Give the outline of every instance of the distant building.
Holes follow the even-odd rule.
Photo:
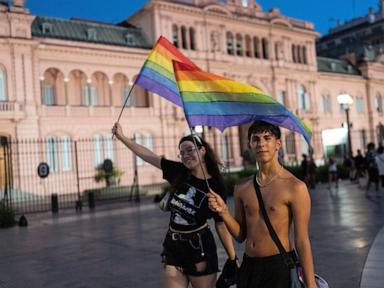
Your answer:
[[[92,169],[105,158],[114,158],[119,167],[122,156],[110,138],[110,129],[120,111],[123,102],[152,45],[163,34],[188,57],[203,69],[257,86],[277,99],[311,126],[313,133],[314,158],[320,160],[329,154],[344,154],[346,146],[345,114],[336,100],[338,94],[349,93],[355,101],[349,112],[352,120],[352,150],[363,149],[368,141],[382,141],[381,125],[384,121],[383,109],[384,83],[384,57],[380,48],[383,40],[383,9],[347,23],[330,31],[329,35],[320,38],[312,23],[282,15],[277,8],[266,12],[255,1],[227,0],[152,0],[125,21],[115,25],[80,19],[65,20],[44,16],[31,15],[22,0],[13,0],[8,7],[7,1],[0,2],[0,131],[3,144],[13,139],[41,138],[49,142],[30,166],[35,168],[38,162],[44,161],[57,166],[56,175],[75,172],[70,164],[75,161],[72,151],[64,143],[82,138],[92,139],[93,154],[87,156]],[[176,141],[158,139],[176,139],[188,131],[181,109],[163,99],[138,87],[129,103],[121,123],[129,135],[136,135],[137,139],[160,154],[175,158]],[[205,128],[204,135],[227,164],[237,167],[243,163],[242,155],[247,155],[246,126],[226,129],[223,134],[215,129]],[[285,130],[283,134],[284,163],[296,163],[302,153],[309,153],[303,137]],[[159,172],[143,165],[146,175],[141,182],[145,184],[162,180]],[[362,47],[354,37],[365,40]],[[19,182],[24,169],[19,168]],[[131,178],[130,172],[123,177]]]

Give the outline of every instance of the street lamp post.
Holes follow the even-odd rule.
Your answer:
[[[346,113],[347,128],[348,142],[348,148],[349,156],[352,155],[352,144],[351,139],[350,126],[349,111],[350,107],[353,103],[353,98],[348,94],[341,94],[337,96],[337,100],[338,102],[342,107]]]

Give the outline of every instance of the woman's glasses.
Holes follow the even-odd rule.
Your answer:
[[[190,155],[193,154],[196,149],[196,147],[194,146],[189,146],[191,147],[187,147],[179,151],[181,152],[176,156],[181,159],[182,158],[186,156],[186,155]]]

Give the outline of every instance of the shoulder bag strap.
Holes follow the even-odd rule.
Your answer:
[[[286,265],[291,269],[295,267],[295,264],[293,260],[288,254],[285,250],[274,229],[271,223],[266,210],[265,207],[260,189],[258,184],[256,181],[256,173],[253,180],[254,186],[258,200],[260,209],[262,213],[265,222],[269,231],[270,235],[272,239],[275,243],[279,251],[283,258]]]

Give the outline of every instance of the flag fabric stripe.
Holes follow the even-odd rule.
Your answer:
[[[173,72],[171,74],[170,72],[159,65],[151,61],[147,61],[145,67],[146,68],[150,69],[163,76],[167,78],[175,83],[175,78]]]
[[[271,97],[266,95],[262,95],[256,94],[259,96],[255,98],[255,93],[237,93],[215,92],[210,92],[209,94],[202,92],[189,92],[185,91],[183,94],[183,101],[186,102],[238,102],[240,97],[243,102],[247,102],[272,103],[279,103],[272,98],[273,102],[271,102]]]
[[[194,115],[188,116],[188,121],[191,126],[197,126],[202,124],[200,123],[208,123],[204,125],[218,128],[220,131],[224,131],[228,127],[245,124],[257,120],[261,120],[265,121],[274,125],[281,126],[290,130],[298,133],[303,134],[301,129],[297,126],[297,122],[283,115],[255,115],[229,115],[225,116],[215,115]],[[309,143],[310,139],[304,134],[304,137]]]
[[[165,37],[161,36],[158,40],[149,54],[141,69],[141,70],[136,79],[134,84],[137,84],[144,88],[161,96],[181,107],[182,103],[175,77],[172,61],[177,60],[187,64],[195,70],[198,71],[200,70],[195,64],[186,57],[173,45]]]
[[[226,115],[251,115],[255,114],[260,115],[288,115],[288,111],[280,106],[272,104],[259,103],[243,102],[211,102],[209,103],[205,102],[184,102],[184,106],[187,110],[189,115],[201,115],[204,110],[204,114],[211,115],[225,116]]]
[[[250,85],[237,82],[228,79],[224,80],[218,80],[212,81],[207,79],[207,81],[193,81],[181,80],[177,79],[178,85],[180,91],[195,92],[202,92],[200,91],[209,92],[215,92],[238,93],[252,93],[264,95],[268,96],[260,90]],[[277,101],[269,96],[274,102],[278,102]]]
[[[194,72],[190,71],[179,71],[178,76],[178,81],[186,80],[190,81],[190,80],[194,81],[195,80],[201,80],[205,81],[209,79],[210,80],[228,80],[228,79],[221,76],[215,75],[216,74],[207,73],[203,71],[198,71]]]
[[[244,124],[256,120],[262,120],[272,124],[277,125],[302,134],[310,147],[311,131],[303,122],[294,115],[284,106],[270,96],[258,89],[250,85],[241,83],[229,79],[225,79],[216,80],[214,74],[209,73],[199,70],[194,77],[195,68],[179,62],[173,61],[175,76],[184,107],[185,116],[190,126],[206,125],[218,128],[222,131],[227,127]],[[229,98],[232,101],[222,101]]]
[[[155,50],[151,52],[148,57],[148,61],[154,62],[155,63],[162,67],[170,73],[173,73],[173,67],[171,62],[165,57],[161,54]]]
[[[147,78],[151,79],[156,82],[160,85],[162,85],[176,94],[179,94],[179,91],[176,83],[170,80],[169,79],[153,70],[146,67],[144,67],[141,72],[140,75],[142,75],[146,77]]]
[[[174,91],[169,90],[166,86],[162,85],[155,81],[141,74],[136,78],[136,83],[142,87],[144,87],[148,90],[162,96],[163,97],[170,101],[179,106],[182,106],[182,101],[178,92],[176,95]]]

